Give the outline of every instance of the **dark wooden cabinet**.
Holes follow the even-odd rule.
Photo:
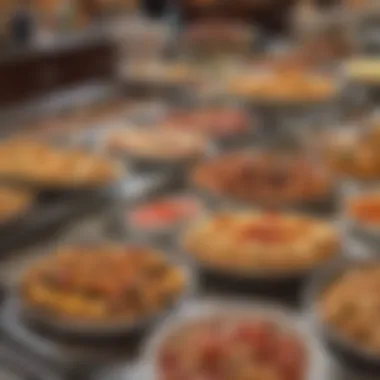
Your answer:
[[[100,39],[81,44],[66,45],[64,49],[54,48],[43,50],[29,48],[27,51],[0,55],[0,108],[17,105],[60,90],[81,85],[94,80],[110,79],[115,75],[116,61],[116,48],[110,39]]]

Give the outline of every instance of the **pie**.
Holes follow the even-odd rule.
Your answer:
[[[278,206],[317,201],[328,198],[332,194],[333,183],[332,178],[322,165],[315,163],[301,155],[293,155],[268,152],[257,152],[243,151],[245,152],[231,153],[218,157],[198,166],[192,174],[191,180],[197,188],[204,190],[213,195],[227,197],[233,200]]]
[[[164,127],[173,130],[181,130],[189,132],[199,133],[211,138],[225,137],[229,137],[249,131],[251,124],[250,117],[244,112],[240,110],[223,107],[211,107],[202,109],[189,111],[180,111],[170,116],[164,124]]]
[[[380,280],[380,265],[375,263],[370,264],[348,269],[344,273],[325,289],[319,300],[318,309],[323,321],[347,340],[361,348],[380,356],[380,300],[379,296]]]
[[[204,219],[189,228],[185,233],[183,240],[184,249],[199,262],[208,267],[238,274],[273,273],[304,271],[322,265],[339,253],[339,240],[337,232],[332,225],[309,217],[299,215],[246,212],[223,212]]]
[[[172,333],[163,343],[158,355],[157,363],[159,380],[177,380],[182,378],[189,380],[207,379],[230,380],[302,380],[307,378],[308,353],[303,343],[296,333],[282,327],[271,321],[260,316],[254,315],[250,317],[213,316],[185,324]],[[228,309],[225,315],[229,315]]]
[[[201,157],[206,152],[207,146],[207,142],[200,136],[180,131],[175,131],[156,129],[132,129],[127,129],[111,131],[107,136],[105,144],[109,151],[116,153],[125,153],[132,157],[154,160],[189,160]]]
[[[47,144],[31,139],[11,139],[0,144],[0,178],[24,181],[34,183],[43,186],[56,186],[63,187],[72,186],[76,187],[108,184],[120,178],[122,173],[120,167],[115,163],[104,157],[83,151],[53,148]]]
[[[119,321],[134,322],[141,318],[150,316],[163,310],[175,303],[183,291],[186,284],[185,275],[181,269],[169,263],[161,253],[147,248],[124,246],[103,245],[90,247],[76,246],[62,248],[49,257],[33,265],[26,273],[22,281],[21,290],[21,297],[27,307],[41,312],[49,316],[63,319],[96,322]]]
[[[258,101],[267,102],[290,103],[324,102],[331,99],[336,95],[338,90],[334,81],[330,78],[319,75],[301,71],[296,69],[288,69],[264,70],[245,74],[233,80],[229,87],[229,92],[234,95]]]

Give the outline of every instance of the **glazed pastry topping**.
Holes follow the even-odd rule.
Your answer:
[[[276,214],[245,212],[224,212],[202,220],[187,230],[185,234],[183,243],[186,251],[207,266],[244,274],[267,272],[296,272],[322,265],[337,254],[339,249],[339,239],[336,230],[329,224],[309,217],[287,214]]]
[[[230,380],[301,380],[306,378],[307,362],[307,355],[306,350],[296,334],[285,330],[270,321],[257,318],[216,318],[205,320],[186,325],[170,336],[164,343],[158,358],[159,380],[177,380],[182,378],[190,380],[207,379]]]
[[[136,247],[112,246],[103,246],[93,247],[69,247],[61,250],[31,267],[27,272],[22,283],[22,298],[29,307],[55,317],[66,319],[99,322],[103,322],[119,320],[133,322],[139,319],[164,310],[178,299],[184,289],[186,281],[184,273],[177,267],[170,264],[161,253],[148,249]]]
[[[199,166],[194,172],[192,178],[195,185],[214,194],[229,197],[235,200],[249,202],[255,202],[274,205],[278,205],[317,200],[327,198],[332,191],[332,180],[323,167],[312,162],[301,156],[291,156],[267,153],[242,152],[222,156]]]
[[[334,329],[343,337],[362,348],[370,351],[380,356],[380,299],[379,295],[380,281],[380,264],[371,264],[371,265],[353,268],[348,270],[340,277],[326,288],[319,301],[319,311],[325,323]]]

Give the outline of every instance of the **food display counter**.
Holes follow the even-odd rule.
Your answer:
[[[120,71],[114,70],[114,38],[94,36],[0,58],[4,88],[0,150],[0,374],[4,379],[119,380],[374,380],[380,377],[379,301],[380,265],[378,256],[380,215],[379,168],[380,125],[374,89],[378,88],[377,60],[369,56],[324,55],[309,60],[300,38],[288,41],[286,51],[274,54],[270,47],[259,53],[254,49],[255,29],[212,21],[197,28],[184,26],[178,37],[177,54],[168,58],[160,48],[155,57],[126,60]],[[45,70],[46,85],[29,73],[31,65],[53,65],[54,70]],[[360,97],[364,112],[354,116],[350,100]],[[12,97],[4,91],[17,76]]]

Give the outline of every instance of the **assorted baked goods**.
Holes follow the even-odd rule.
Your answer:
[[[234,79],[228,86],[228,92],[232,95],[238,96],[246,99],[262,103],[294,104],[319,103],[330,101],[337,95],[338,91],[336,83],[329,77],[295,69],[285,69],[263,70],[258,70],[255,72],[246,73]]]
[[[105,145],[107,150],[113,153],[125,154],[133,158],[157,161],[184,161],[196,159],[201,157],[206,153],[207,145],[207,141],[201,136],[181,131],[141,128],[124,128],[126,129],[114,130],[108,132],[105,138]]]
[[[19,215],[25,211],[29,208],[34,198],[32,194],[26,191],[20,189],[9,187],[4,186],[0,186],[0,222],[5,222],[11,220]]]
[[[65,187],[86,187],[104,185],[111,183],[120,178],[122,172],[120,166],[105,157],[84,151],[56,148],[42,142],[31,139],[12,139],[4,141],[0,145],[0,178],[15,181],[30,183],[40,186]]]
[[[201,220],[189,228],[185,233],[183,239],[183,245],[186,252],[207,268],[212,268],[229,273],[248,275],[260,275],[303,272],[323,265],[337,255],[340,247],[338,233],[331,224],[307,216],[253,212],[223,212]]]
[[[138,247],[100,244],[92,247],[75,246],[63,248],[54,254],[31,266],[22,280],[20,296],[27,311],[36,311],[49,318],[57,318],[62,321],[93,322],[123,322],[138,323],[142,318],[146,318],[162,312],[175,303],[183,293],[186,285],[187,279],[183,271],[166,260],[164,255],[159,252],[150,249]]]
[[[188,132],[198,133],[207,137],[214,138],[227,138],[246,133],[251,129],[251,123],[249,115],[245,112],[241,110],[225,107],[214,107],[207,107],[200,109],[185,111],[179,111],[170,115],[164,124],[165,128],[176,130],[182,130]]]
[[[307,378],[308,364],[308,353],[307,349],[297,333],[280,325],[277,321],[273,321],[260,315],[238,316],[231,315],[227,309],[228,316],[209,316],[184,324],[175,330],[168,336],[159,349],[157,361],[158,380],[176,380],[183,378],[190,380],[202,379],[235,380],[302,380]]]
[[[196,187],[216,196],[222,196],[236,201],[258,203],[277,206],[286,206],[323,200],[331,196],[333,188],[332,178],[322,165],[315,163],[303,156],[283,153],[245,151],[223,155],[211,160],[197,167],[192,174],[192,182]]]
[[[348,342],[365,351],[368,351],[378,356],[380,355],[380,301],[379,297],[380,277],[380,264],[376,263],[371,263],[367,265],[353,266],[348,269],[325,288],[318,301],[318,311],[322,320],[330,329]]]

